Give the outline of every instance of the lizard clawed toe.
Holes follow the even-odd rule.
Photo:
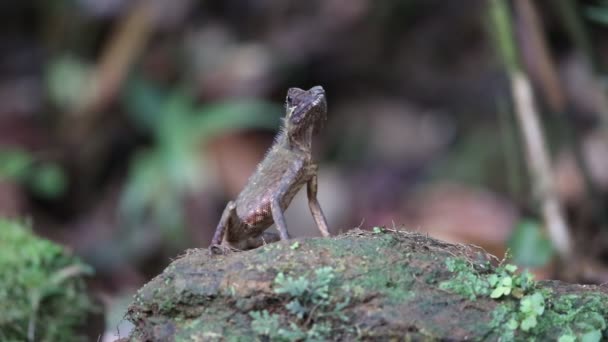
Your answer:
[[[233,251],[231,248],[223,245],[214,244],[210,246],[209,247],[209,253],[212,255],[225,255]]]

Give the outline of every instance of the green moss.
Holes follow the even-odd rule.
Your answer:
[[[482,270],[475,269],[470,262],[461,258],[447,258],[446,265],[449,271],[454,273],[454,277],[441,283],[439,288],[459,294],[473,300],[480,296],[488,296],[495,299],[503,297],[512,296],[516,298],[521,298],[534,287],[532,275],[526,271],[520,274],[516,274],[517,267],[509,264],[503,265],[490,272],[491,266],[487,263],[483,265],[478,265]]]
[[[542,305],[536,305],[536,308],[531,308],[523,299],[519,304],[515,302],[504,303],[494,311],[492,325],[503,341],[544,339],[550,338],[565,341],[599,341],[603,338],[608,338],[607,322],[608,314],[608,296],[599,294],[571,295],[559,295],[537,292],[534,296],[542,297]],[[530,320],[530,310],[536,310],[537,314],[534,319]]]
[[[281,271],[275,278],[273,292],[280,297],[276,298],[283,304],[279,309],[282,314],[271,313],[267,310],[250,312],[252,331],[259,336],[264,336],[273,341],[312,341],[327,340],[332,332],[350,330],[347,324],[350,319],[341,312],[351,301],[351,293],[345,288],[340,286],[340,282],[335,271],[332,267],[323,267],[316,270],[313,275],[295,277],[287,276]],[[342,291],[335,291],[336,287]]]
[[[7,220],[0,218],[0,282],[0,340],[28,340],[45,341],[71,341],[86,340],[85,336],[79,336],[77,330],[82,327],[89,313],[95,310],[86,293],[86,287],[82,276],[93,271],[58,245],[34,236],[25,224]]]
[[[372,267],[366,272],[366,276],[359,279],[354,279],[352,283],[355,286],[360,286],[370,293],[380,293],[386,296],[389,301],[403,302],[411,298],[412,294],[411,289],[415,282],[414,274],[415,270],[404,264],[396,264],[392,267]]]
[[[251,341],[251,336],[250,331],[244,329],[245,325],[244,321],[248,320],[248,316],[237,313],[231,313],[211,307],[201,313],[208,319],[203,320],[197,319],[186,319],[179,324],[183,327],[175,337],[175,342],[186,341]],[[226,322],[239,322],[239,324],[231,324],[228,329]],[[174,328],[167,324],[167,330],[172,332]],[[167,340],[171,340],[169,337]]]
[[[530,273],[515,274],[516,267],[512,265],[504,265],[491,272],[477,270],[466,260],[459,258],[446,259],[447,268],[454,273],[453,278],[441,283],[440,288],[463,296],[473,300],[479,297],[489,297],[501,302],[493,312],[491,326],[493,331],[502,341],[558,339],[565,341],[599,341],[603,338],[608,338],[608,296],[596,293],[581,295],[556,295],[547,290],[539,290]]]

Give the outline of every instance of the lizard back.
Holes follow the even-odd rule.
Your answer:
[[[249,226],[254,226],[262,231],[273,223],[270,204],[274,195],[281,191],[281,186],[286,186],[286,191],[279,200],[280,206],[282,210],[286,209],[295,195],[308,180],[305,174],[304,170],[306,163],[306,158],[297,153],[279,146],[274,146],[267,154],[254,173],[250,178],[247,184],[236,199],[236,210],[239,218]],[[282,181],[287,181],[288,185],[283,185]]]

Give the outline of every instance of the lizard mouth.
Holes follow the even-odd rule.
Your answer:
[[[325,91],[323,87],[321,86],[313,86],[309,91],[309,93],[314,94],[318,96],[319,95],[325,95]]]

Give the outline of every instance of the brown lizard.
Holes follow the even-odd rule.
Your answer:
[[[220,253],[225,249],[233,249],[242,250],[255,248],[265,243],[278,240],[275,234],[263,233],[275,222],[281,240],[289,239],[284,216],[284,212],[297,192],[306,184],[309,207],[318,228],[324,236],[330,236],[326,220],[317,199],[317,174],[318,166],[313,162],[311,148],[312,138],[322,127],[326,118],[327,106],[324,88],[316,86],[307,91],[297,88],[289,88],[286,99],[286,113],[281,131],[276,137],[274,143],[235,201],[230,201],[224,210],[213,237],[210,248],[213,253]]]

